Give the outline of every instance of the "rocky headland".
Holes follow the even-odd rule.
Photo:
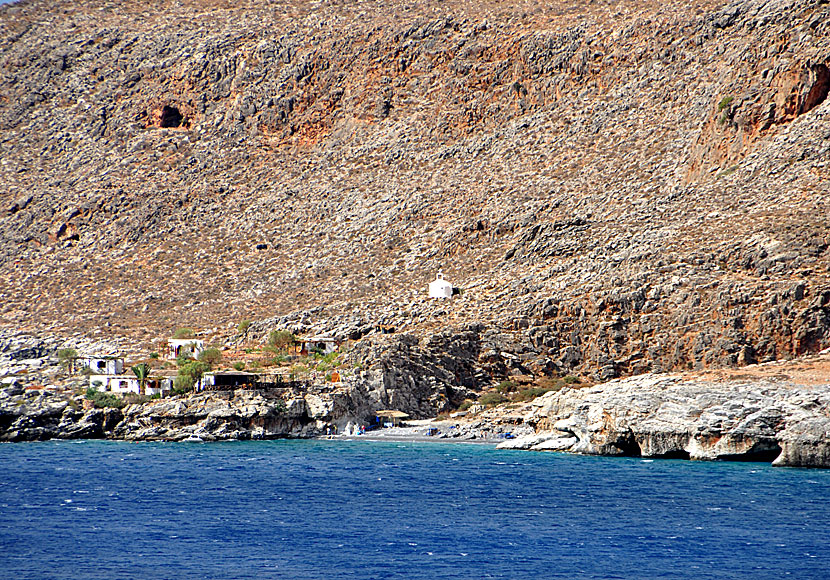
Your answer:
[[[649,375],[621,379],[579,390],[567,388],[538,398],[513,420],[519,425],[533,426],[533,432],[502,443],[502,448],[573,452],[583,454],[715,460],[765,461],[777,466],[830,468],[830,386],[825,373],[821,384],[799,384],[783,372],[768,376],[755,376],[751,370],[742,377],[727,378]],[[824,368],[830,361],[830,357],[824,356]]]

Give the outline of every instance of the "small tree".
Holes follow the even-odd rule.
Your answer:
[[[139,382],[139,395],[145,395],[146,384],[150,374],[150,366],[146,363],[141,363],[131,367],[132,372],[135,374]]]
[[[198,360],[208,364],[212,366],[218,363],[222,360],[222,355],[221,351],[217,348],[211,347],[203,350],[198,356]]]
[[[195,338],[195,334],[193,330],[189,328],[180,328],[175,331],[174,336],[175,339],[190,339]]]
[[[175,380],[176,390],[192,388],[196,381],[200,380],[204,373],[210,370],[210,365],[201,361],[191,360],[179,367],[178,375]]]
[[[188,375],[177,375],[174,380],[173,391],[179,394],[182,394],[191,390],[195,383],[194,379]]]
[[[78,355],[76,350],[72,348],[66,348],[57,350],[57,355],[61,366],[65,369],[70,369]]]
[[[271,348],[282,351],[288,346],[296,342],[296,338],[293,333],[283,330],[274,330],[270,332],[268,344]]]

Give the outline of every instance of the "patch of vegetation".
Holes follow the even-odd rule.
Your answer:
[[[471,399],[466,399],[458,408],[459,411],[465,411],[467,410],[475,404],[474,401],[470,400]]]
[[[500,383],[496,388],[498,392],[504,394],[512,392],[516,389],[516,382],[509,380],[505,380]]]
[[[496,392],[491,392],[483,394],[479,398],[479,403],[489,407],[497,405],[508,401],[507,397],[505,397],[502,393]]]
[[[150,368],[148,364],[144,363],[141,363],[130,368],[137,378],[139,382],[139,392],[143,392],[150,374]]]
[[[323,362],[321,362],[315,367],[317,371],[322,373],[326,373],[332,370],[332,366],[330,364]]]
[[[739,164],[735,164],[717,173],[715,177],[717,179],[728,176],[732,174],[739,168]]]
[[[155,360],[159,359],[159,355],[160,356],[158,352],[152,352],[149,354],[149,358]]]
[[[195,338],[195,334],[193,330],[189,328],[178,328],[174,333],[174,339],[191,339]]]
[[[282,414],[287,412],[287,406],[284,400],[278,398],[272,405],[273,410],[275,413]]]
[[[191,391],[196,382],[202,377],[204,373],[210,370],[210,367],[206,362],[190,359],[179,366],[178,374],[174,381],[173,392],[177,394],[182,394]]]
[[[217,348],[211,347],[205,349],[199,353],[198,360],[212,366],[219,363],[222,359],[222,352]]]
[[[239,334],[244,334],[250,327],[252,323],[252,321],[247,319],[244,319],[239,322],[237,330]]]
[[[291,367],[289,373],[292,381],[298,378],[307,374],[309,370],[305,365],[301,364],[296,364]]]
[[[232,365],[235,370],[238,371],[243,371],[245,368],[245,363],[240,361],[241,362],[237,362]]]
[[[192,376],[186,375],[181,375],[181,374],[175,377],[172,392],[175,394],[184,394],[188,392],[192,391],[195,381]]]
[[[179,367],[178,374],[190,376],[197,380],[201,378],[204,373],[210,370],[210,366],[206,362],[191,359]]]
[[[721,112],[728,107],[734,100],[734,96],[725,96],[718,104],[718,112]]]
[[[91,401],[96,408],[105,408],[109,407],[116,408],[121,408],[125,406],[125,403],[119,397],[114,394],[101,392],[93,387],[89,387],[86,392],[86,396],[87,400]]]
[[[282,330],[273,330],[269,335],[268,344],[271,348],[276,349],[281,351],[296,342],[296,338],[294,334],[288,331]]]
[[[579,384],[582,382],[581,381],[578,376],[568,375],[561,379],[567,384]]]
[[[66,348],[57,350],[57,355],[61,366],[67,369],[77,357],[78,355],[77,351],[72,348]]]

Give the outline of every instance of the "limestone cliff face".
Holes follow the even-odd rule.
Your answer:
[[[520,422],[534,427],[536,433],[501,444],[505,448],[566,451],[585,454],[725,460],[768,461],[780,466],[830,467],[830,385],[823,383],[806,385],[795,382],[782,372],[768,377],[750,377],[721,380],[659,375],[649,375],[613,381],[587,389],[567,389],[541,397],[529,405]]]
[[[267,321],[293,317],[298,324],[382,343],[378,328],[413,337],[390,342],[379,360],[396,360],[442,334],[480,324],[496,338],[455,367],[414,352],[412,365],[435,374],[436,386],[395,366],[366,368],[370,389],[379,393],[401,379],[432,397],[445,397],[502,371],[588,373],[600,380],[647,371],[743,365],[821,350],[830,345],[830,227],[828,82],[830,5],[812,0],[750,0],[743,2],[539,2],[532,6],[494,2],[223,2],[204,0],[153,3],[22,0],[0,10],[0,326],[61,334],[105,332],[138,344],[183,325],[226,337],[243,317]],[[426,284],[440,267],[463,293],[441,304],[425,300]]]

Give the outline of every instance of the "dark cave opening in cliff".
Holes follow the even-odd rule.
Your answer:
[[[176,107],[165,105],[162,109],[159,116],[159,127],[164,128],[172,128],[179,127],[183,120],[183,116]]]
[[[813,65],[812,70],[817,77],[805,99],[800,112],[801,114],[806,113],[822,103],[827,97],[830,92],[830,70],[826,64]]]
[[[635,437],[631,433],[626,437],[618,440],[615,445],[623,456],[632,457],[640,457],[642,454],[641,448]]]
[[[675,459],[690,460],[690,455],[687,451],[680,449],[669,451],[663,454],[651,456],[651,457],[661,459]]]
[[[750,462],[768,463],[772,463],[780,454],[782,450],[780,446],[774,445],[770,447],[756,450],[751,450],[745,453],[722,455],[718,456],[718,460],[727,461]]]

